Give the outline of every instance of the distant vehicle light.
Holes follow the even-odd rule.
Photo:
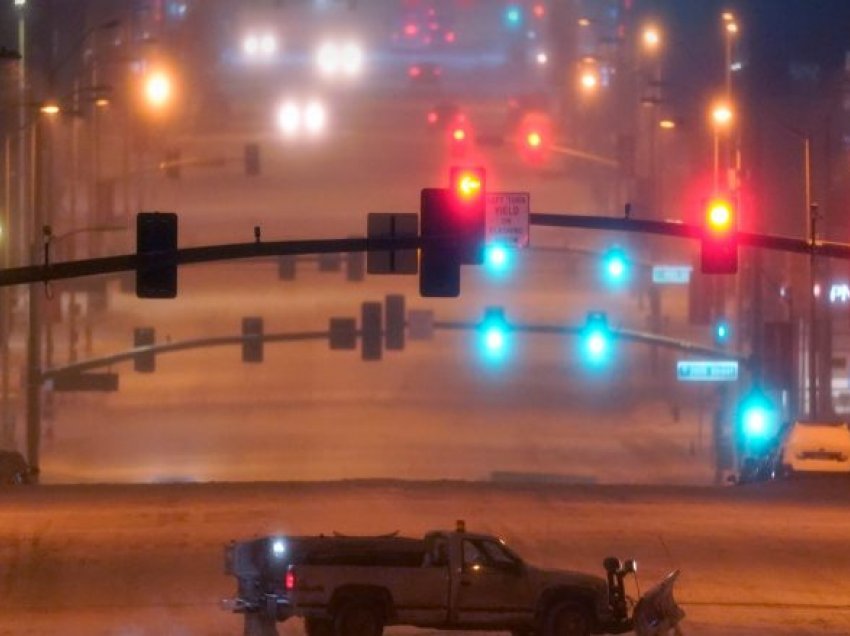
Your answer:
[[[430,124],[435,124],[439,121],[439,117],[438,113],[434,111],[430,111],[427,115],[427,122]]]
[[[548,62],[548,57],[547,53],[543,52],[538,52],[536,56],[536,60],[537,64],[542,66],[547,64]]]
[[[327,77],[345,76],[352,77],[360,74],[363,68],[365,55],[362,47],[355,42],[326,42],[319,47],[316,56],[316,62],[321,73]]]
[[[267,32],[265,33],[252,33],[246,36],[243,40],[242,46],[243,52],[248,59],[253,60],[267,60],[273,57],[278,49],[278,40],[275,34]]]
[[[317,137],[323,133],[327,127],[328,115],[325,105],[319,99],[313,99],[303,103],[293,99],[285,101],[277,110],[277,127],[286,137],[291,138],[299,136]]]
[[[301,121],[300,111],[296,103],[292,102],[287,102],[278,110],[278,126],[283,133],[289,136],[295,135],[298,131],[300,127],[300,119]]]
[[[316,101],[311,101],[306,107],[304,111],[304,122],[306,130],[312,134],[317,134],[322,132],[325,128],[327,116],[324,106],[320,103]]]
[[[408,70],[408,75],[412,78],[416,78],[420,76],[421,74],[421,68],[418,66],[411,66]]]
[[[404,34],[409,37],[413,37],[417,35],[419,31],[418,26],[414,23],[407,23],[404,28]]]
[[[272,544],[272,552],[275,557],[281,557],[285,552],[285,545],[282,539],[275,539]]]
[[[452,31],[447,31],[444,35],[444,41],[447,43],[454,43],[456,39],[456,34]]]

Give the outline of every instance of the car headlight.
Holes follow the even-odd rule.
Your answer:
[[[362,48],[358,45],[354,43],[349,43],[344,47],[342,59],[345,72],[350,75],[355,75],[360,73],[362,69],[364,56]]]
[[[304,126],[308,133],[315,134],[321,133],[325,128],[327,116],[325,108],[319,101],[310,101],[304,109]]]
[[[286,137],[293,137],[301,135],[316,137],[323,133],[327,125],[328,116],[326,106],[319,99],[313,99],[304,103],[294,100],[285,101],[277,110],[277,127]]]
[[[258,37],[251,35],[246,37],[243,41],[243,50],[247,56],[253,56],[257,54],[260,48],[260,43]]]
[[[336,73],[339,66],[340,54],[337,46],[333,43],[324,43],[319,49],[317,55],[317,62],[320,69],[325,75],[332,75]]]
[[[301,120],[301,114],[298,105],[294,102],[290,101],[283,104],[278,111],[277,121],[279,129],[287,136],[293,136],[299,131]]]
[[[275,36],[271,34],[266,34],[260,38],[259,43],[261,52],[268,56],[272,55],[276,52],[277,48],[277,40]]]

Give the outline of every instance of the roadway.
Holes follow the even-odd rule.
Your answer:
[[[643,590],[671,569],[682,570],[676,596],[688,614],[683,631],[689,636],[836,636],[850,632],[850,586],[844,573],[850,568],[850,551],[846,550],[848,492],[845,482],[811,490],[780,484],[727,488],[556,486],[462,482],[343,481],[334,483],[222,484],[142,486],[67,486],[6,489],[0,517],[0,559],[5,565],[0,582],[0,633],[17,635],[221,635],[241,633],[241,618],[218,610],[218,601],[234,592],[234,582],[222,574],[222,546],[230,540],[272,533],[381,533],[396,530],[413,537],[433,528],[452,528],[456,519],[465,519],[468,529],[500,535],[531,563],[600,572],[603,556],[637,557]],[[302,634],[299,621],[284,624],[282,634]],[[390,634],[412,633],[410,629],[392,628]]]

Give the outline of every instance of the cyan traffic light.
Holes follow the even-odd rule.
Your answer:
[[[490,243],[485,248],[484,264],[487,272],[492,275],[497,276],[507,273],[512,267],[514,256],[513,250],[502,243]]]
[[[600,367],[608,364],[612,355],[612,336],[605,312],[590,312],[587,316],[585,325],[582,331],[580,343],[582,358],[584,362],[593,367]]]
[[[504,310],[500,307],[487,307],[478,331],[479,344],[478,348],[483,359],[491,363],[500,363],[507,357],[510,347],[510,328],[504,314]]]
[[[628,281],[630,273],[630,264],[625,250],[621,247],[615,246],[606,251],[603,258],[603,271],[605,279],[610,285],[621,285]]]
[[[504,12],[504,22],[507,27],[513,29],[520,27],[523,22],[523,10],[521,6],[512,3],[506,6]]]
[[[714,327],[714,340],[716,345],[720,347],[727,345],[730,339],[731,333],[731,327],[729,323],[726,319],[722,318],[716,321]]]
[[[772,445],[779,432],[779,415],[775,406],[764,393],[756,388],[742,399],[739,410],[739,420],[738,425],[740,442],[746,449],[755,451],[762,450]]]

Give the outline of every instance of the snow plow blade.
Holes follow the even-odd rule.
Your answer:
[[[685,613],[677,604],[673,595],[674,585],[680,573],[678,569],[671,573],[641,597],[636,606],[633,615],[634,632],[638,636],[666,636],[671,633],[679,634],[678,624],[685,617]]]

